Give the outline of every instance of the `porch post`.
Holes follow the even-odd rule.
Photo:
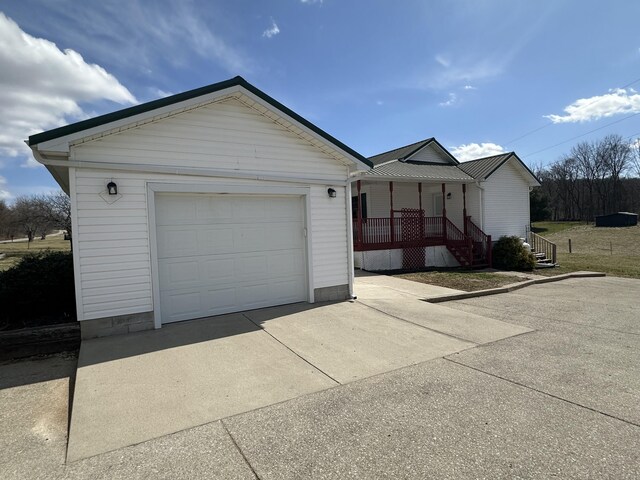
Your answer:
[[[446,187],[445,183],[442,183],[441,187],[442,191],[442,229],[443,237],[446,241],[447,237],[447,230],[446,226],[447,224],[446,219],[447,221],[446,214]]]
[[[391,181],[389,182],[390,204],[390,239],[392,244],[395,243],[395,234],[394,221],[393,198],[393,182]]]
[[[419,210],[423,211],[422,210],[422,184],[420,181],[418,184],[419,202]]]
[[[361,185],[361,180],[357,180],[356,184],[357,186],[357,242],[360,246],[363,240],[362,231],[362,208]]]
[[[467,229],[468,231],[467,224],[467,219],[466,198],[466,184],[462,183],[463,203],[463,214],[464,230],[464,234],[466,235],[468,234]]]

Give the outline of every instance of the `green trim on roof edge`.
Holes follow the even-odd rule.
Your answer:
[[[123,109],[30,136],[28,140],[29,147],[31,146],[68,135],[130,117],[201,96],[236,86],[240,86],[252,93],[295,120],[337,147],[371,168],[373,164],[366,158],[360,154],[310,122],[248,82],[239,76],[230,79],[170,96]]]

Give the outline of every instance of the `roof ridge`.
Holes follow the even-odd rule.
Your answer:
[[[429,138],[421,140],[405,145],[391,149],[387,151],[376,154],[369,157],[368,156],[369,159],[383,155],[399,150],[415,145],[422,143],[427,143],[431,141],[435,140],[435,137],[429,137]]]
[[[464,164],[478,161],[483,160],[485,160],[502,156],[507,155],[515,154],[515,152],[514,151],[510,151],[508,152],[504,152],[499,154],[493,155],[488,156],[466,161],[460,162],[460,165]]]

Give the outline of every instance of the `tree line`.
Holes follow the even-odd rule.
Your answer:
[[[531,191],[531,220],[570,220],[593,221],[596,215],[607,214],[621,211],[640,212],[640,138],[631,144],[621,136],[613,134],[591,142],[587,141],[576,144],[570,152],[548,166],[533,167],[533,171],[543,185]]]
[[[54,230],[65,230],[67,235],[71,236],[71,216],[70,199],[64,192],[60,191],[55,193],[19,197],[11,204],[7,204],[4,200],[0,200],[0,239],[11,239],[25,237],[31,242],[37,237],[43,239]]]

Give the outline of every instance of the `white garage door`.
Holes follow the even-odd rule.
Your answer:
[[[298,196],[249,196],[198,194],[156,194],[156,216],[161,314],[164,323],[307,300],[306,262],[304,229],[303,198]]]

